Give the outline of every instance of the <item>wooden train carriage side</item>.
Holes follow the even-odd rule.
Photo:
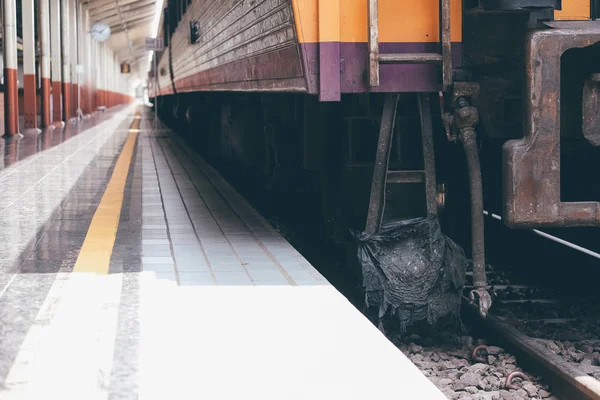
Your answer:
[[[367,80],[368,54],[368,40],[367,0],[349,0],[343,3],[339,0],[258,0],[252,1],[230,0],[194,0],[189,5],[183,0],[170,2],[165,12],[168,50],[163,53],[159,65],[161,94],[167,94],[200,91],[259,91],[300,92],[320,95],[320,99],[326,101],[340,101],[340,93],[437,91],[440,86],[439,66],[423,64],[413,65],[381,65],[381,86],[371,88]],[[380,53],[439,53],[439,0],[427,0],[415,2],[391,0],[379,0]],[[451,0],[451,34],[454,66],[460,65],[462,32],[461,0]]]
[[[161,86],[163,94],[202,91],[266,91],[306,92],[306,87],[299,49],[297,43],[292,6],[289,0],[242,1],[236,0],[196,0],[190,4],[169,39],[170,61],[168,52],[162,55],[159,69],[171,67],[174,83],[169,90],[163,86],[169,82],[169,76],[165,77]]]
[[[157,74],[158,87],[156,89],[158,90],[159,96],[171,95],[174,94],[171,77],[169,71],[169,64],[170,48],[166,46],[164,50],[158,56],[157,71],[153,72]]]
[[[160,95],[200,91],[273,91],[318,94],[321,101],[339,101],[342,93],[389,92],[434,92],[440,89],[440,66],[430,64],[380,64],[381,83],[376,88],[368,85],[368,0],[170,0],[163,16],[167,23],[163,25],[169,43],[159,62]],[[439,53],[439,0],[426,0],[415,2],[392,0],[379,0],[379,53]],[[462,0],[450,0],[452,64],[455,68],[462,65],[463,16],[462,11]],[[590,4],[588,0],[564,0],[562,9],[555,12],[556,20],[584,20],[590,18]]]

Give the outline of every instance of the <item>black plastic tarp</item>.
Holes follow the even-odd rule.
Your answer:
[[[446,315],[453,315],[459,318],[462,291],[464,286],[467,262],[463,249],[442,233],[436,216],[424,218],[396,221],[384,224],[378,234],[370,235],[364,233],[354,234],[358,241],[358,262],[362,269],[366,313],[381,327],[387,317],[399,323],[401,333],[405,332],[407,327],[418,321],[426,320],[429,324],[433,324]]]

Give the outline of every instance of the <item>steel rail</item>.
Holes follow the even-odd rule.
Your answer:
[[[539,341],[526,335],[494,315],[489,315],[484,319],[479,317],[478,307],[472,304],[465,298],[478,321],[486,332],[487,336],[516,356],[520,365],[524,366],[529,371],[539,374],[551,387],[552,393],[560,398],[571,400],[600,400],[600,382],[579,369],[571,365],[565,360],[548,349]]]

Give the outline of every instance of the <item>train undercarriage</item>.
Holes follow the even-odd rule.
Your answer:
[[[598,169],[600,74],[600,23],[593,21],[553,21],[545,8],[531,8],[517,12],[473,12],[464,14],[464,63],[453,70],[453,84],[438,93],[368,93],[342,94],[340,102],[320,102],[317,96],[284,93],[197,92],[160,96],[158,106],[163,119],[188,138],[207,159],[227,164],[262,183],[272,193],[274,207],[289,207],[314,240],[347,249],[351,275],[360,281],[361,269],[355,263],[356,245],[352,231],[377,233],[383,221],[411,219],[436,214],[444,233],[466,250],[474,266],[475,293],[484,316],[490,305],[486,293],[483,208],[502,216],[509,228],[564,228],[600,225],[600,188],[585,172]]]

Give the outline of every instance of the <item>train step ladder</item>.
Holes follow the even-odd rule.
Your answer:
[[[427,211],[427,215],[437,215],[437,190],[435,172],[435,166],[433,142],[433,133],[430,96],[427,92],[418,94],[421,128],[421,134],[424,164],[424,170],[389,170],[389,163],[394,131],[397,104],[399,95],[395,93],[388,93],[385,97],[375,162],[365,232],[372,235],[378,233],[381,227],[385,209],[386,197],[386,189],[388,184],[418,183],[425,183],[425,188]]]
[[[379,69],[380,63],[406,64],[441,64],[442,68],[442,83],[444,90],[452,84],[452,61],[451,46],[450,23],[450,0],[439,0],[439,31],[441,53],[415,53],[379,54],[378,4],[378,0],[368,0],[369,38],[369,83],[371,87],[375,87],[379,86]]]

